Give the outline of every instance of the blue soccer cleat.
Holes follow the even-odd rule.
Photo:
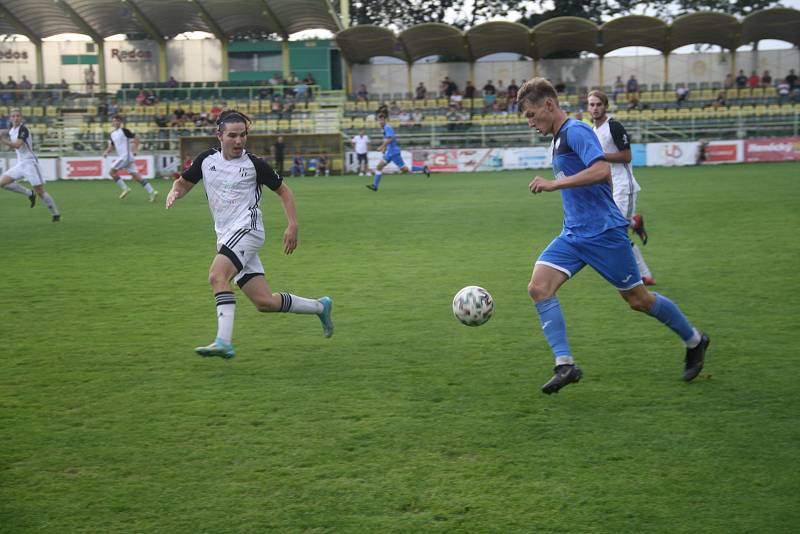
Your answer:
[[[235,351],[233,346],[231,343],[227,343],[218,338],[214,342],[207,346],[198,347],[194,349],[197,354],[206,357],[212,357],[217,356],[226,359],[232,359],[235,355]]]
[[[329,339],[333,335],[334,327],[331,319],[332,305],[332,298],[325,296],[317,300],[323,305],[323,311],[318,316],[322,324],[324,336]]]

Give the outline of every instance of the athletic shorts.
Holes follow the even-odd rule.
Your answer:
[[[238,270],[233,279],[240,287],[251,278],[256,275],[264,275],[264,269],[258,254],[264,243],[265,237],[264,232],[247,229],[240,229],[231,232],[218,240],[217,247],[218,253],[228,257]]]
[[[40,169],[38,162],[33,160],[26,160],[17,163],[2,174],[10,177],[15,181],[23,180],[28,182],[33,186],[40,186],[44,185],[45,181]]]
[[[366,163],[368,160],[368,154],[366,153],[362,153],[364,154],[357,154],[357,160],[360,164],[362,162]]]
[[[549,266],[562,272],[571,278],[586,265],[590,266],[617,289],[621,291],[628,290],[642,283],[641,278],[627,233],[627,228],[617,226],[593,237],[584,237],[562,234],[555,238],[543,251],[535,263]]]
[[[613,193],[613,199],[625,219],[631,220],[636,211],[636,206],[637,192],[620,190],[615,189]]]
[[[400,152],[390,155],[384,154],[383,160],[387,163],[393,163],[399,168],[405,167],[404,161]]]
[[[139,173],[135,164],[134,158],[129,156],[130,157],[116,159],[112,162],[111,167],[112,169],[119,170],[125,169],[130,173]]]

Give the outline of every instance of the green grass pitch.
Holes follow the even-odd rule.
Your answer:
[[[633,312],[597,274],[587,268],[559,292],[573,349],[585,379],[548,398],[538,390],[551,375],[552,359],[526,291],[533,260],[561,228],[560,194],[531,195],[526,188],[534,172],[385,177],[378,194],[365,190],[366,177],[290,179],[299,211],[299,247],[292,257],[280,254],[285,219],[276,196],[265,190],[263,206],[268,235],[261,255],[273,290],[334,298],[335,337],[324,339],[316,316],[258,313],[238,290],[234,360],[202,359],[191,350],[212,340],[216,330],[213,296],[206,280],[215,240],[205,197],[200,187],[167,212],[162,205],[169,184],[157,181],[162,196],[153,206],[139,186],[122,202],[112,181],[47,184],[63,212],[63,222],[53,225],[43,205],[31,210],[23,197],[0,190],[0,237],[3,247],[0,304],[0,532],[187,532],[661,532],[670,533],[795,532],[799,523],[797,454],[800,447],[798,363],[800,164],[789,163],[636,170],[643,189],[638,201],[651,237],[643,252],[658,282],[656,289],[674,300],[713,339],[705,370],[691,385],[681,382],[683,348],[676,336],[652,318]],[[458,288],[473,284],[488,288],[497,303],[493,319],[479,328],[464,327],[452,317],[450,303]]]

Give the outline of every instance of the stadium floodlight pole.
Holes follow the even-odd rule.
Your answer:
[[[135,17],[146,32],[158,45],[159,57],[159,82],[167,82],[167,66],[166,39],[136,4],[133,0],[121,0],[123,3],[128,5]]]
[[[221,42],[221,59],[222,79],[225,81],[229,80],[229,67],[228,48],[229,40],[227,35],[200,2],[195,2],[192,0],[188,0],[189,3],[193,3],[201,17],[204,21],[213,35]]]
[[[65,12],[69,19],[94,41],[98,48],[98,71],[100,92],[106,92],[107,85],[106,80],[105,57],[104,38],[88,23],[64,0],[53,0],[55,5]]]
[[[45,84],[43,62],[42,40],[38,35],[34,33],[32,29],[11,13],[7,8],[0,4],[0,18],[5,20],[21,34],[26,36],[35,45],[36,55],[36,65],[37,83]]]

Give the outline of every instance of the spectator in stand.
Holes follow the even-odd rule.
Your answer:
[[[376,116],[381,115],[389,116],[389,109],[388,107],[385,103],[381,102],[376,112]]]
[[[32,83],[27,79],[26,75],[22,75],[22,79],[19,84],[19,89],[25,90],[29,90],[32,89]]]
[[[178,107],[173,110],[172,118],[171,116],[170,126],[175,127],[179,127],[183,125],[186,120],[185,111],[180,107]]]
[[[615,104],[617,103],[619,93],[620,94],[625,93],[626,89],[625,84],[622,79],[621,76],[617,76],[613,86],[613,90],[612,97]]]
[[[8,76],[8,80],[6,83],[5,88],[12,91],[16,90],[18,87],[18,85],[11,75]]]
[[[273,160],[275,164],[275,169],[282,177],[284,170],[285,148],[284,138],[282,136],[278,136],[275,142],[272,147],[272,154]]]
[[[420,82],[418,86],[416,87],[415,92],[415,99],[420,100],[421,100],[425,99],[427,94],[427,90],[423,82]]]
[[[393,117],[397,116],[401,113],[401,109],[395,100],[392,100],[389,106],[389,115]]]
[[[634,95],[629,97],[629,100],[627,109],[630,110],[638,110],[642,109],[639,99],[637,96]]]
[[[675,90],[676,99],[676,103],[679,108],[688,100],[689,91],[683,83],[678,83]]]
[[[788,99],[791,93],[791,86],[787,79],[784,79],[777,84],[776,91],[780,104],[785,103]]]
[[[304,81],[299,81],[294,87],[294,95],[296,100],[301,100],[308,101],[309,93],[308,87]]]
[[[729,72],[726,76],[724,83],[724,88],[727,89],[731,89],[735,87],[735,83],[736,83],[732,73]]]
[[[208,111],[208,118],[210,122],[215,123],[222,112],[225,106],[218,104],[214,104],[212,108]]]
[[[750,88],[755,88],[760,86],[760,78],[755,70],[754,69],[751,73],[750,77],[748,79],[747,86]]]
[[[151,106],[157,103],[157,98],[155,94],[150,92],[146,93],[145,105]]]
[[[448,122],[447,129],[448,131],[452,131],[456,130],[456,124],[455,124],[458,119],[458,115],[457,110],[455,106],[451,105],[448,110],[446,114],[446,118]]]
[[[761,78],[761,86],[764,87],[768,87],[772,85],[772,78],[768,70],[765,70]]]
[[[110,105],[109,103],[109,108],[108,112],[110,116],[118,115],[119,111],[119,107],[116,98],[112,98]]]
[[[302,156],[296,155],[293,159],[292,165],[290,169],[290,175],[293,177],[297,176],[301,176],[305,173],[304,165],[304,161]]]
[[[499,97],[503,97],[506,96],[506,88],[502,80],[498,80],[498,82],[496,88],[496,93]]]
[[[257,96],[259,100],[266,100],[270,99],[270,98],[273,93],[273,89],[268,86],[261,86],[258,91]]]
[[[412,126],[412,121],[411,114],[406,110],[401,110],[398,116],[398,121],[400,124],[400,126],[407,127]]]
[[[740,69],[739,73],[735,79],[736,85],[737,88],[741,89],[747,87],[748,79],[743,70]]]
[[[90,66],[84,70],[84,80],[86,88],[86,92],[89,94],[93,94],[93,89],[95,82],[95,72],[92,65],[88,65]]]
[[[715,108],[727,107],[727,103],[725,91],[719,91],[719,92],[715,100],[712,105]]]
[[[519,89],[514,79],[512,79],[511,82],[507,88],[507,111],[510,113],[514,113],[518,112],[518,104],[516,101],[516,99]]]
[[[462,104],[463,97],[460,91],[456,90],[450,97],[450,105],[453,106],[457,110],[461,108]]]
[[[363,84],[362,83],[357,93],[357,100],[363,102],[368,102],[368,98],[369,94],[365,85]]]
[[[145,105],[146,99],[147,99],[147,95],[143,89],[140,89],[140,90],[136,97],[135,96],[135,101],[137,105]]]
[[[417,108],[412,113],[412,126],[416,128],[421,128],[423,120],[424,120],[424,116],[421,109]]]
[[[466,84],[464,93],[464,97],[468,99],[472,99],[475,98],[476,94],[476,88],[472,83],[471,81],[467,81]]]
[[[59,89],[63,90],[63,95],[66,97],[69,93],[70,88],[69,84],[63,77],[59,85]]]
[[[316,176],[324,175],[325,176],[330,176],[330,163],[329,158],[326,154],[322,154],[318,159],[318,167],[316,172]]]
[[[631,75],[626,85],[626,92],[629,94],[635,94],[639,92],[639,84],[634,75]]]
[[[562,81],[560,81],[556,84],[555,84],[554,88],[558,94],[562,94],[565,93],[566,89],[566,84]]]
[[[270,112],[276,114],[280,114],[282,109],[282,105],[281,100],[279,95],[274,95],[270,103]]]
[[[484,104],[484,113],[491,111],[494,111],[495,107],[496,97],[496,89],[492,82],[492,80],[488,80],[482,90],[483,94]]]
[[[282,110],[282,114],[291,115],[295,109],[295,101],[294,97],[290,94],[284,96],[284,100]]]
[[[445,94],[445,95],[448,99],[450,95],[449,91],[450,91],[451,82],[448,76],[445,76],[443,80],[440,83],[440,92]]]
[[[306,76],[303,81],[304,81],[307,86],[313,86],[317,83],[314,77],[311,72],[308,72]]]
[[[785,78],[785,80],[789,83],[790,87],[790,89],[793,89],[798,86],[798,77],[795,73],[794,69],[790,69],[789,73]]]
[[[103,100],[98,103],[97,108],[97,115],[104,123],[107,118],[109,111],[109,107],[105,100]]]
[[[178,81],[173,77],[175,76],[170,76],[169,80],[167,82],[167,87],[171,88],[175,88],[179,86],[179,85]]]
[[[273,73],[267,81],[270,86],[275,86],[280,85],[280,80],[278,76],[278,75]]]

